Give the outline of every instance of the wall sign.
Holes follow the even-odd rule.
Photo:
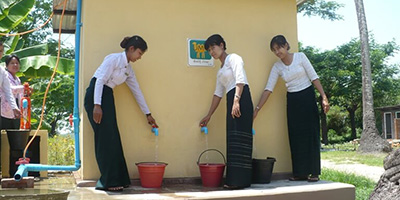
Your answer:
[[[206,40],[202,39],[188,39],[188,65],[191,66],[205,66],[210,67],[214,66],[214,60],[204,47],[204,44]]]

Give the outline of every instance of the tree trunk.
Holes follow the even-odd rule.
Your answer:
[[[398,192],[400,189],[399,183],[400,181],[400,149],[397,149],[388,155],[384,160],[384,166],[385,172],[383,173],[374,190],[370,196],[369,200],[383,200],[381,199],[390,200],[395,200],[400,199],[400,193]]]
[[[391,147],[388,142],[380,137],[376,125],[373,106],[373,95],[372,91],[371,70],[371,66],[369,48],[368,36],[368,32],[365,14],[364,9],[363,0],[355,0],[360,36],[361,44],[362,71],[362,85],[363,107],[363,129],[361,137],[359,150],[362,152],[387,152],[391,151]]]
[[[321,126],[322,142],[323,144],[327,145],[329,141],[328,140],[328,134],[327,119],[326,115],[323,111],[322,100],[322,96],[321,98],[320,96],[319,101],[321,108],[320,121],[321,119]]]
[[[352,140],[356,139],[357,136],[356,131],[355,115],[356,109],[357,111],[358,106],[354,105],[350,108],[347,108],[347,110],[349,113],[351,128],[351,138]]]
[[[51,128],[50,132],[48,133],[49,135],[49,137],[54,137],[56,134],[55,129],[56,131],[56,125],[58,120],[56,119],[58,118],[54,119],[54,120],[50,122]]]
[[[57,122],[58,122],[60,118],[59,114],[58,116],[57,114],[51,123],[50,121],[51,129],[49,133],[49,137],[54,137],[56,134]]]

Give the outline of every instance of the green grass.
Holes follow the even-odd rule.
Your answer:
[[[357,163],[364,164],[370,166],[374,166],[383,167],[383,162],[384,158],[389,154],[384,153],[376,154],[364,154],[354,151],[329,151],[325,152],[321,152],[321,159],[326,160],[328,160],[332,162],[340,164],[347,163]]]
[[[374,189],[374,188],[376,184],[375,182],[369,179],[362,176],[358,176],[354,174],[350,173],[341,172],[334,170],[324,168],[320,177],[322,179],[320,180],[325,180],[337,182],[346,183],[353,185],[356,187],[356,200],[367,200]]]
[[[322,144],[322,148],[327,149],[333,149],[343,151],[353,151],[357,150],[358,146],[359,145],[351,142],[343,142],[345,143],[340,143],[330,144],[326,145]]]

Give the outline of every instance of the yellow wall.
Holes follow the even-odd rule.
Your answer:
[[[277,59],[269,49],[269,43],[272,37],[278,34],[284,34],[291,44],[293,51],[297,49],[296,0],[290,0],[172,0],[120,0],[111,2],[107,0],[98,0],[94,1],[83,1],[83,27],[82,34],[80,94],[82,151],[82,178],[87,179],[95,179],[100,177],[94,155],[93,132],[83,108],[83,96],[91,78],[105,56],[111,53],[124,51],[118,46],[123,37],[137,34],[142,36],[147,42],[149,49],[140,60],[132,64],[144,95],[152,113],[159,125],[158,148],[158,160],[169,163],[164,177],[193,177],[200,176],[196,162],[200,153],[206,148],[206,136],[200,133],[199,122],[208,112],[215,86],[216,76],[220,62],[215,60],[215,67],[187,67],[187,38],[205,39],[212,34],[217,33],[221,34],[227,43],[227,53],[238,53],[245,60],[245,68],[249,82],[254,104],[257,103],[264,88],[272,65]],[[275,89],[273,94],[260,113],[254,124],[256,132],[254,157],[261,158],[271,156],[276,158],[274,172],[291,172],[291,165],[286,124],[286,89],[281,79]],[[135,101],[127,86],[124,84],[114,89],[116,104],[118,124],[121,135],[126,160],[131,178],[139,178],[135,163],[155,160],[156,137],[151,133],[151,129]],[[225,153],[226,146],[225,125],[226,100],[224,97],[209,124],[208,147],[218,149]],[[222,160],[210,152],[209,158],[215,161]]]

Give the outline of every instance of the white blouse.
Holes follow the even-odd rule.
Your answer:
[[[311,86],[311,82],[319,78],[313,67],[308,59],[304,53],[300,52],[298,53],[294,53],[293,59],[292,63],[288,66],[286,65],[280,60],[276,62],[271,70],[265,90],[268,90],[272,92],[280,75],[286,83],[287,91],[290,92],[297,92],[305,89]]]
[[[103,90],[103,86],[105,85],[113,89],[116,86],[126,82],[137,102],[140,108],[144,114],[149,114],[150,112],[138,83],[134,72],[126,57],[126,52],[120,53],[114,53],[109,55],[105,57],[102,63],[95,73],[93,77],[97,79],[96,81],[94,95],[94,104],[98,104],[101,105],[102,94]]]
[[[244,68],[244,63],[242,59],[239,55],[235,54],[229,54],[225,59],[225,61],[223,67],[218,70],[217,77],[216,88],[214,94],[215,95],[219,97],[223,96],[224,92],[227,93],[231,90],[236,87],[236,84],[243,84],[248,85],[248,83],[246,75]]]
[[[8,77],[8,72],[2,67],[0,67],[0,87],[2,90],[3,91],[2,96],[4,95],[5,99],[6,100],[11,104],[11,108],[14,109],[19,109],[17,105],[14,97],[11,91],[11,88],[10,83]],[[2,99],[4,99],[3,97]]]
[[[14,97],[14,101],[16,100],[18,101],[17,106],[23,95],[24,89],[23,85],[21,83],[20,79],[17,77],[13,78],[15,77],[8,71],[6,71],[7,76],[10,83],[10,87],[13,95]],[[15,119],[14,113],[10,103],[6,100],[3,89],[1,88],[0,87],[1,101],[1,116],[10,119]]]

